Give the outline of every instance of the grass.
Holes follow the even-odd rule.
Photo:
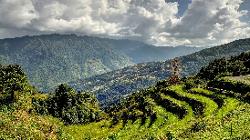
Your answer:
[[[183,90],[183,86],[179,85],[180,86],[171,86],[170,89],[175,91],[175,92],[181,96],[186,97],[190,99],[192,99],[196,100],[200,102],[204,105],[204,109],[203,111],[205,116],[209,116],[209,115],[213,114],[213,113],[218,107],[218,105],[212,100],[206,97],[198,95],[188,93]]]
[[[250,139],[250,133],[249,135],[250,129],[249,127],[250,123],[250,105],[246,103],[242,103],[244,104],[239,104],[233,107],[232,106],[234,105],[230,105],[224,109],[221,110],[221,112],[225,111],[222,115],[218,115],[212,118],[205,121],[206,125],[206,129],[195,133],[189,133],[188,137],[185,137],[185,139],[205,139],[203,140],[210,139],[236,139],[245,140]]]
[[[162,95],[162,98],[168,99],[169,100],[186,109],[187,111],[187,112],[186,116],[182,119],[177,119],[170,121],[169,120],[169,124],[167,124],[160,130],[159,130],[161,135],[158,136],[163,136],[164,132],[166,135],[166,132],[170,132],[175,136],[179,135],[181,132],[190,126],[190,124],[187,124],[194,118],[194,114],[192,110],[191,106],[189,106],[189,104],[185,102],[177,100],[171,97],[166,95]]]
[[[220,117],[218,118],[222,118],[225,115],[232,110],[234,110],[237,106],[239,103],[239,101],[238,100],[233,98],[227,97],[225,95],[217,94],[205,89],[199,88],[194,88],[190,90],[190,91],[201,94],[204,94],[204,96],[208,96],[213,97],[217,96],[223,99],[223,103],[222,107],[217,110],[219,111],[217,111],[215,116]]]
[[[224,77],[224,79],[228,79],[229,80],[241,82],[246,84],[250,85],[250,75],[247,75],[243,76],[232,76]]]
[[[183,85],[179,85],[175,86],[172,86],[163,90],[164,93],[157,93],[160,94],[161,101],[167,100],[180,107],[185,109],[188,113],[181,119],[178,115],[164,107],[164,105],[158,102],[152,97],[148,99],[153,105],[153,109],[157,116],[156,120],[150,127],[150,119],[148,118],[145,124],[141,125],[141,119],[137,119],[133,124],[130,120],[123,128],[122,122],[110,128],[111,121],[107,120],[95,123],[91,123],[86,125],[79,125],[65,126],[64,130],[77,140],[86,139],[111,139],[128,140],[133,139],[137,140],[144,139],[165,139],[169,137],[180,139],[200,140],[201,139],[207,140],[208,139],[250,139],[249,131],[250,132],[249,124],[250,126],[250,104],[242,102],[233,97],[229,97],[219,93],[200,88],[194,88],[188,91],[183,90]],[[202,110],[203,114],[199,117],[194,113],[193,106],[190,101],[194,100],[198,103],[201,103],[203,107]],[[174,98],[177,96],[167,94],[168,90],[174,91],[174,93],[178,95],[178,98]],[[218,104],[222,104],[220,108]]]
[[[105,120],[100,122],[87,124],[85,125],[76,125],[66,126],[65,125],[64,130],[73,137],[75,138],[73,139],[79,140],[91,138],[99,139],[106,138],[111,135],[112,135],[121,128],[122,128],[122,124],[120,123],[114,127],[112,128],[110,128],[111,124],[111,121],[107,121]]]
[[[4,109],[0,111],[0,139],[6,139],[10,140],[19,139],[33,139],[40,140],[49,139],[53,140],[60,139],[70,139],[70,137],[63,132],[62,129],[63,124],[58,120],[52,117],[45,116],[41,116],[34,114],[30,114],[24,110],[6,110]]]

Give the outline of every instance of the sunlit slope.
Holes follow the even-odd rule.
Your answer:
[[[170,138],[184,139],[250,139],[250,130],[248,126],[250,125],[250,106],[245,93],[236,93],[226,87],[210,86],[193,88],[186,90],[184,85],[180,84],[181,85],[168,86],[159,85],[144,91],[142,95],[144,100],[144,107],[138,106],[137,108],[133,108],[134,113],[143,112],[146,107],[152,112],[148,115],[133,117],[128,114],[126,119],[122,119],[118,123],[114,124],[112,120],[93,123],[83,126],[68,126],[64,129],[77,139],[83,139],[88,138],[95,139],[119,139],[123,140],[130,139],[172,139]],[[237,82],[238,77],[226,77],[232,83]],[[246,78],[243,78],[245,86],[249,86],[249,81],[245,82]],[[120,112],[124,115],[126,111],[121,109]],[[130,102],[131,109],[134,104]],[[233,96],[234,92],[238,96]],[[133,97],[138,99],[138,95]],[[129,98],[132,100],[138,100]]]

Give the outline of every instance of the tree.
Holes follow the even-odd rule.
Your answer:
[[[49,96],[49,97],[46,101],[33,100],[34,106],[35,104],[35,110],[39,112],[38,113],[42,114],[46,113],[55,117],[60,118],[64,121],[65,124],[81,124],[96,121],[100,119],[101,117],[101,111],[100,111],[97,99],[93,96],[87,93],[81,92],[77,92],[72,88],[65,84],[61,84],[55,91],[55,93]]]
[[[4,66],[0,65],[0,105],[3,104],[7,104],[11,103],[15,101],[22,95],[19,94],[29,94],[30,92],[31,87],[28,82],[25,74],[19,65],[10,65]]]
[[[180,81],[180,76],[181,78],[180,74],[181,70],[180,64],[180,60],[178,58],[174,58],[176,59],[171,60],[171,70],[172,74],[169,79],[169,83],[172,84],[178,84]]]

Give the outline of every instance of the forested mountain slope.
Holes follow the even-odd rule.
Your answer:
[[[85,78],[115,70],[140,62],[155,61],[162,61],[177,56],[190,53],[200,49],[201,48],[190,48],[181,47],[185,50],[168,47],[157,47],[145,44],[140,42],[127,40],[117,40],[93,37],[86,36],[66,35],[53,34],[51,35],[31,36],[9,39],[0,39],[0,64],[18,64],[22,66],[31,81],[31,83],[41,90],[45,90],[58,85],[58,84]]]
[[[169,67],[170,61],[163,62],[156,62],[144,63],[131,66],[118,70],[107,73],[89,78],[75,81],[68,83],[76,89],[81,90],[88,90],[96,93],[97,97],[103,105],[109,102],[115,102],[124,96],[126,96],[133,91],[153,85],[158,81],[166,79],[170,74]],[[197,73],[201,67],[206,66],[211,61],[218,58],[227,57],[238,55],[243,52],[250,50],[250,39],[244,39],[238,40],[227,44],[205,49],[201,51],[185,56],[178,58],[181,60],[182,70],[182,75],[185,76],[191,75]]]

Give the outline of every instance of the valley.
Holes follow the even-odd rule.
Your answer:
[[[78,90],[86,90],[94,93],[101,103],[104,106],[111,103],[117,102],[121,99],[129,95],[133,92],[140,89],[146,88],[155,84],[159,81],[167,78],[171,75],[170,68],[170,60],[163,62],[152,62],[139,64],[110,72],[100,75],[95,76],[88,78],[69,82],[69,85]],[[181,68],[182,66],[181,75],[186,76],[194,75],[199,72],[202,67],[207,66],[211,62],[216,59],[225,57],[226,58],[238,55],[242,53],[250,50],[250,39],[242,39],[226,44],[205,49],[195,53],[189,55],[178,57],[181,62]]]
[[[32,36],[27,36],[16,38],[0,39],[0,64],[18,64],[22,66],[32,84],[42,91],[50,91],[60,84],[91,77],[139,63],[155,61],[164,61],[171,58],[192,53],[200,50],[204,48],[192,47],[158,47],[140,42],[128,40],[119,40],[86,36],[78,36],[73,34],[67,35],[52,34],[48,35]]]
[[[28,82],[24,73],[18,65],[1,66],[0,90],[1,88],[0,105],[1,123],[0,138],[7,139],[15,138],[17,136],[34,139],[42,139],[46,137],[53,139],[119,139],[123,140],[130,139],[205,139],[249,139],[250,112],[249,108],[250,90],[249,78],[250,69],[249,65],[250,57],[250,53],[246,52],[239,55],[226,58],[217,59],[209,63],[206,67],[202,67],[200,71],[194,76],[184,77],[175,83],[171,82],[171,78],[157,82],[156,85],[135,92],[123,98],[121,102],[111,105],[103,110],[100,109],[98,100],[92,94],[85,92],[78,92],[66,85],[60,85],[53,93],[47,94],[37,92]],[[22,114],[16,120],[18,112]]]
[[[250,140],[250,0],[0,0],[0,140]]]

